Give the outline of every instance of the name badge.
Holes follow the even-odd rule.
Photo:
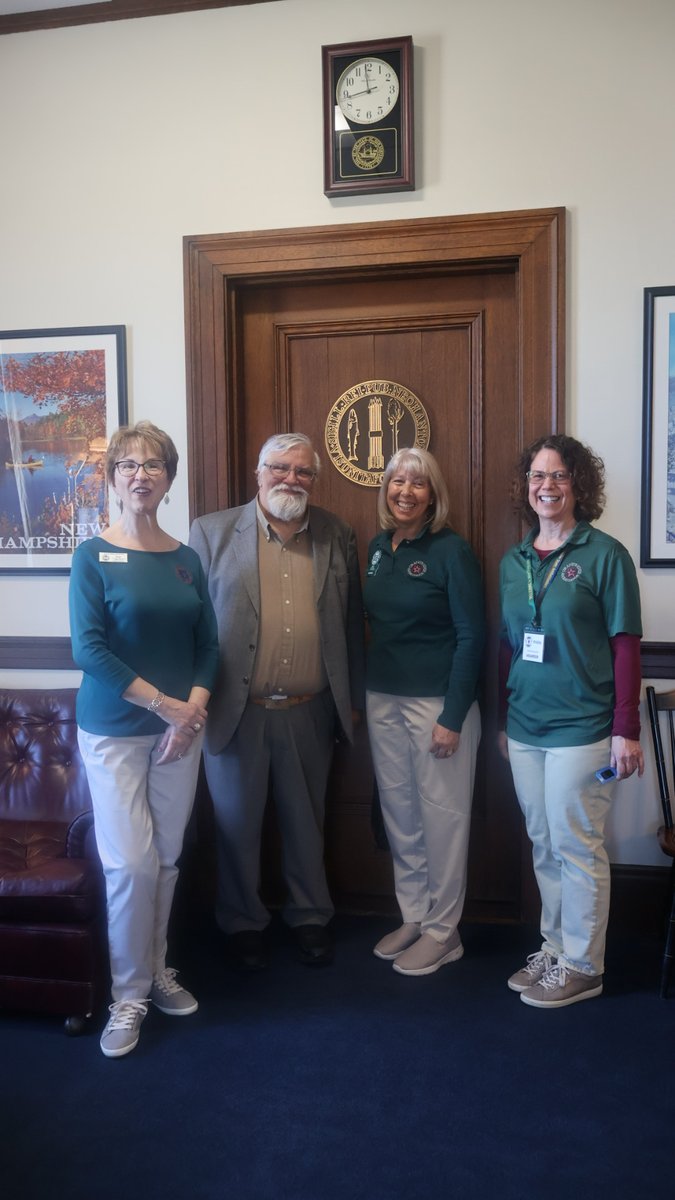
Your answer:
[[[543,630],[539,627],[527,626],[524,631],[522,657],[524,661],[540,663],[544,662],[544,656],[545,636]]]
[[[127,563],[128,557],[126,552],[99,552],[99,561],[109,563],[117,562],[122,563]]]

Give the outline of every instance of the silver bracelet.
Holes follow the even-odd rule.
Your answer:
[[[149,705],[147,707],[148,712],[157,712],[165,699],[165,694],[159,691],[158,690],[156,695]]]

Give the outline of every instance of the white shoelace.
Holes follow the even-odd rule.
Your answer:
[[[543,971],[545,975],[554,966],[554,960],[547,951],[540,951],[528,956],[524,970],[528,976],[533,977]]]
[[[106,1031],[110,1032],[120,1029],[132,1029],[137,1019],[143,1017],[147,1014],[148,1002],[143,1000],[127,1000],[113,1003],[109,1006],[110,1016]]]
[[[547,990],[554,990],[565,987],[568,977],[571,973],[570,969],[564,964],[558,963],[551,967],[539,981],[538,985]]]
[[[153,979],[153,983],[156,988],[166,996],[178,994],[184,990],[176,981],[177,970],[172,968],[165,968],[162,973]]]

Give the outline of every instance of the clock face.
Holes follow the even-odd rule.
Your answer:
[[[392,66],[381,58],[373,57],[363,57],[355,60],[342,72],[337,83],[336,94],[337,102],[342,112],[349,122],[361,125],[374,125],[386,120],[398,101],[400,88],[398,75]]]

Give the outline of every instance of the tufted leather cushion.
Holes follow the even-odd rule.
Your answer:
[[[74,922],[92,919],[100,907],[100,873],[87,856],[87,833],[94,821],[84,767],[77,747],[73,689],[62,689],[48,693],[27,689],[0,695],[0,920]]]
[[[75,688],[44,692],[33,688],[0,692],[0,1007],[21,1008],[79,1018],[91,1013],[101,1001],[108,987],[103,876],[93,834],[93,814],[84,766],[79,753],[75,715]]]
[[[52,820],[56,815],[68,824],[82,811],[91,809],[91,801],[85,773],[78,749],[75,716],[75,689],[55,689],[48,693],[35,689],[24,689],[0,693],[0,816],[6,819],[25,820]]]

